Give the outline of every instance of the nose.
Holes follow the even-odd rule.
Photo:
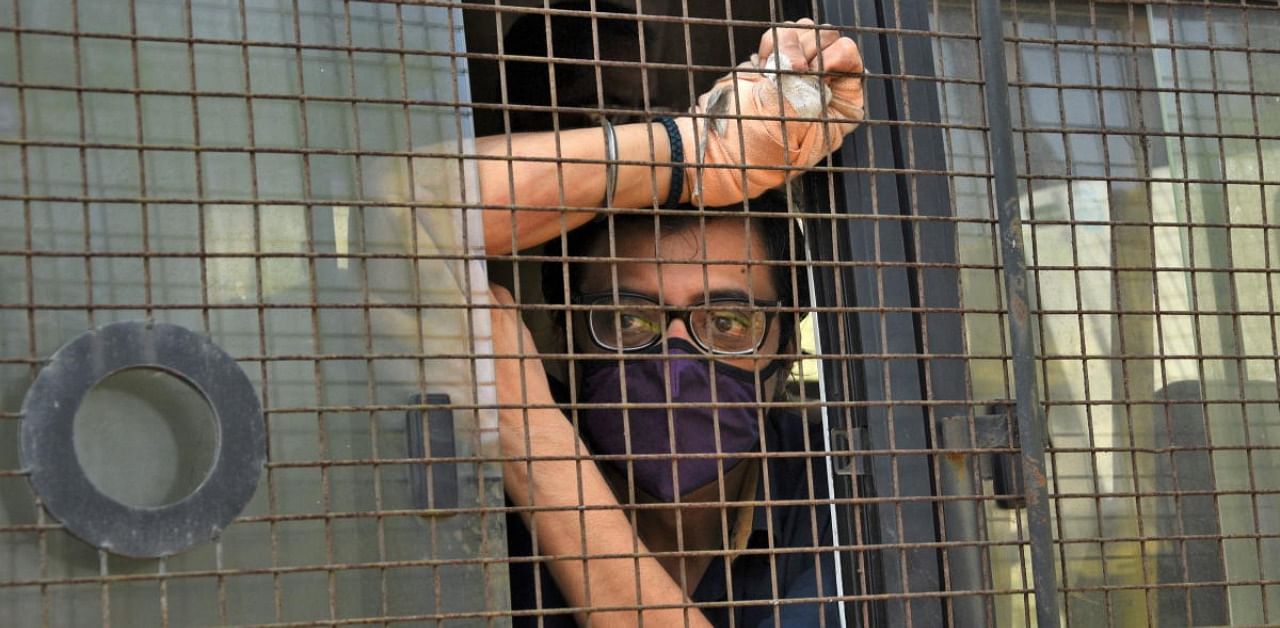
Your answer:
[[[675,316],[669,317],[666,329],[666,335],[667,339],[678,338],[694,344],[694,340],[691,336],[686,321],[682,318]]]

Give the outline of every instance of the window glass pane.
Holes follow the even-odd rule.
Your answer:
[[[1273,267],[1280,145],[1268,135],[1280,122],[1274,65],[1280,17],[1275,11],[1226,8],[1019,3],[1005,4],[1008,67],[1040,385],[1051,442],[1048,456],[1065,620],[1071,624],[1180,625],[1275,622],[1275,589],[1248,583],[1275,577],[1273,538],[1280,525],[1272,495],[1277,421]],[[941,103],[958,217],[965,309],[1003,308],[996,238],[986,152],[982,94],[972,5],[942,3],[935,12],[935,28],[955,36],[938,38]],[[965,315],[970,350],[1005,356],[1003,318],[973,312]],[[1006,360],[971,360],[974,399],[1008,396],[1012,380]],[[1030,559],[999,547],[990,552],[995,589],[1028,585]],[[985,514],[991,540],[1026,539],[1025,517],[991,507]],[[1021,596],[998,602],[1001,617],[1015,626],[1026,622]]]
[[[265,411],[269,457],[254,499],[218,539],[159,562],[101,554],[52,525],[19,475],[0,478],[0,561],[19,579],[139,575],[138,583],[93,584],[89,595],[70,586],[7,588],[0,595],[18,623],[38,624],[42,607],[66,614],[66,623],[159,624],[162,604],[167,622],[180,625],[304,622],[506,609],[505,568],[462,559],[506,555],[502,516],[415,511],[448,506],[420,500],[427,492],[406,458],[423,456],[409,444],[421,394],[448,395],[457,457],[494,459],[493,413],[474,410],[493,401],[475,362],[470,306],[488,295],[483,264],[468,261],[482,243],[477,216],[457,209],[476,195],[458,159],[409,158],[413,155],[470,153],[471,121],[455,104],[468,102],[460,15],[447,9],[387,3],[269,0],[22,2],[0,10],[0,140],[0,298],[0,440],[16,443],[23,390],[57,347],[88,329],[124,319],[178,324],[210,338],[233,356],[252,381]],[[496,464],[431,464],[425,477],[453,466],[459,507],[501,507],[502,491]],[[108,466],[118,481],[148,481],[151,461],[139,456]],[[107,407],[113,429],[143,429],[121,408]],[[12,530],[50,524],[39,540]],[[232,576],[184,579],[182,573],[228,571]]]
[[[1170,308],[1196,313],[1194,324],[1166,336],[1166,352],[1212,356],[1201,361],[1183,360],[1164,368],[1168,381],[1198,381],[1203,405],[1190,413],[1213,446],[1231,449],[1215,452],[1201,466],[1220,495],[1204,505],[1217,514],[1217,527],[1224,538],[1215,548],[1222,558],[1218,572],[1227,583],[1231,621],[1241,623],[1274,623],[1280,600],[1280,587],[1242,584],[1274,578],[1280,572],[1275,535],[1280,534],[1280,507],[1274,494],[1279,461],[1273,448],[1280,440],[1280,413],[1276,412],[1277,350],[1274,322],[1275,298],[1268,271],[1276,267],[1274,235],[1280,145],[1266,137],[1280,124],[1280,109],[1273,95],[1280,90],[1280,77],[1268,69],[1280,57],[1273,45],[1280,40],[1280,18],[1274,11],[1154,6],[1150,8],[1151,39],[1155,44],[1153,59],[1167,146],[1171,195],[1159,220],[1187,223],[1167,252],[1166,264],[1187,269],[1160,297]]]

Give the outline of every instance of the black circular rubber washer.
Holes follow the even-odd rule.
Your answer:
[[[239,514],[254,494],[266,458],[265,435],[261,406],[252,383],[231,357],[206,337],[174,324],[131,321],[110,324],[84,333],[62,346],[51,358],[26,394],[22,411],[20,457],[31,484],[48,511],[78,537],[101,549],[131,557],[157,557],[171,555],[214,537]],[[171,504],[152,508],[127,506],[101,493],[88,478],[77,457],[73,442],[73,422],[80,404],[96,384],[113,373],[132,368],[157,369],[181,378],[196,389],[212,408],[217,428],[217,447],[212,467],[201,484],[188,496]]]

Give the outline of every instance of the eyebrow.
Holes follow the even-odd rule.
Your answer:
[[[719,290],[706,291],[707,301],[735,299],[746,301],[751,301],[752,297],[748,292],[738,289],[719,289]],[[768,299],[762,299],[757,296],[754,300],[759,301]]]
[[[668,302],[663,304],[668,307],[678,307],[695,306],[714,301],[727,300],[737,300],[754,303],[775,301],[778,299],[768,299],[757,296],[753,298],[747,291],[735,288],[724,288],[704,292],[706,299],[681,306],[677,306]],[[631,294],[644,297],[657,302],[659,301],[658,295],[636,290],[628,290],[620,288],[619,294]],[[609,291],[602,291],[606,295]]]

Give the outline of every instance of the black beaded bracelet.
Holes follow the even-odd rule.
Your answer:
[[[683,192],[684,176],[684,169],[683,165],[684,159],[682,142],[679,130],[674,119],[669,116],[660,116],[655,120],[663,124],[667,131],[669,139],[671,170],[672,170],[668,198],[661,208],[668,209],[677,207],[680,203],[680,198]]]

